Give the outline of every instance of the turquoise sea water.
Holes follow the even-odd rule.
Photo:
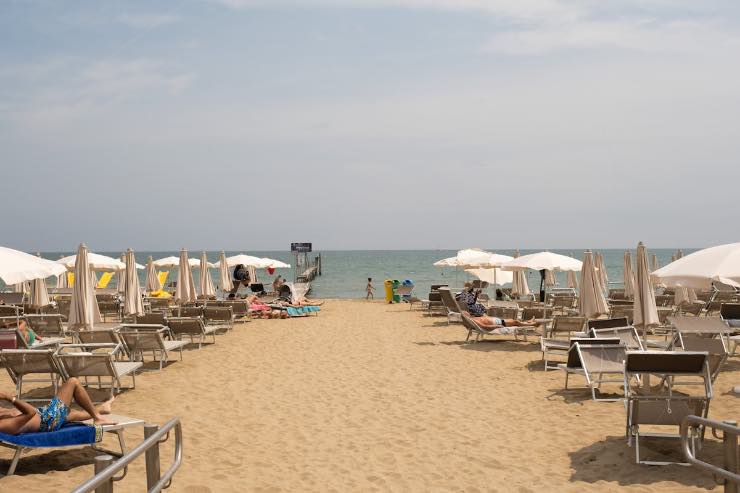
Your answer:
[[[444,283],[457,286],[472,277],[463,271],[447,268],[443,269],[432,266],[435,261],[456,255],[456,250],[430,250],[410,251],[377,250],[373,251],[318,251],[313,254],[321,253],[323,261],[323,274],[312,283],[312,298],[360,298],[365,296],[366,279],[371,276],[379,298],[383,296],[383,279],[413,280],[416,286],[414,293],[425,296],[432,284]],[[604,257],[611,285],[620,288],[623,276],[623,249],[605,249],[600,251]],[[245,251],[241,252],[226,252],[227,256],[242,253],[281,260],[290,264],[295,264],[292,254],[287,251]],[[179,256],[179,251],[169,251],[151,252],[141,251],[135,253],[138,263],[145,264],[149,255],[155,259],[171,256]],[[271,276],[262,268],[258,273],[259,281],[270,284],[274,276],[280,274],[289,280],[293,280],[293,269],[279,269]],[[660,267],[669,263],[676,249],[657,249],[648,251],[649,259],[656,253]],[[539,288],[539,272],[528,272],[529,287],[534,291]],[[551,250],[551,251],[581,259],[584,249]],[[42,257],[54,260],[74,252],[41,252]],[[556,277],[560,285],[567,286],[566,274],[558,273]],[[220,252],[208,252],[209,261],[217,262]],[[214,285],[218,286],[218,273],[216,269],[210,269]],[[500,254],[513,255],[513,250],[490,250]],[[101,252],[97,253],[119,258],[120,252]],[[193,269],[196,285],[198,285],[199,269]],[[175,279],[178,269],[172,269],[169,279]],[[520,250],[523,255],[541,250]],[[191,257],[200,258],[200,252],[190,252]],[[692,253],[693,249],[684,249],[684,254]],[[144,280],[144,271],[140,271],[140,279]],[[54,278],[50,278],[50,286],[54,284]]]

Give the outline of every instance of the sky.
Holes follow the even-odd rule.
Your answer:
[[[574,248],[634,247],[641,240],[649,247],[699,247],[738,241],[740,151],[740,2],[708,0],[499,0],[240,0],[104,1],[7,0],[0,2],[0,166],[4,216],[1,245],[32,251],[73,250],[82,241],[99,251],[193,249],[286,250],[293,241],[313,241],[315,249]]]

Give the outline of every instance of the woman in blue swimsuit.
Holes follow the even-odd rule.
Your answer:
[[[64,383],[48,405],[40,408],[36,408],[24,401],[4,392],[0,392],[0,400],[6,400],[14,406],[15,410],[0,416],[0,432],[14,435],[31,432],[47,432],[56,431],[69,421],[84,421],[92,418],[95,425],[116,424],[103,417],[111,412],[112,399],[96,407],[78,379],[73,377]],[[73,399],[84,410],[76,410],[69,408]]]

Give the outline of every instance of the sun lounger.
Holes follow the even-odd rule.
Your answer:
[[[219,327],[213,326],[206,326],[201,317],[168,317],[167,322],[173,336],[178,339],[185,337],[189,337],[191,343],[197,343],[200,349],[207,336],[211,336],[214,344],[215,342],[215,334]]]
[[[67,335],[65,326],[62,322],[62,316],[59,314],[39,314],[37,315],[26,315],[25,318],[29,327],[37,334],[43,337],[55,337],[64,339]]]
[[[11,379],[16,384],[16,397],[21,398],[24,383],[46,383],[51,385],[53,390],[52,396],[56,394],[61,373],[54,357],[55,349],[3,349],[0,353],[0,362],[6,369]],[[26,398],[27,401],[46,401],[50,398]],[[26,378],[30,375],[35,378]]]
[[[132,427],[145,425],[143,420],[112,414],[107,417],[117,424],[111,425],[93,426],[92,421],[82,422],[68,422],[55,432],[37,432],[14,435],[0,433],[0,445],[15,451],[6,475],[13,475],[24,452],[35,449],[62,449],[71,447],[90,446],[96,450],[120,457],[127,452],[124,436],[124,430]],[[105,432],[117,435],[120,451],[113,451],[100,448],[99,444]]]
[[[621,398],[597,398],[596,391],[604,383],[620,383],[624,381],[624,361],[627,347],[617,338],[604,339],[588,338],[574,340],[568,352],[568,359],[566,363],[559,363],[558,368],[565,371],[565,388],[568,390],[569,374],[581,374],[586,380],[586,384],[591,391],[592,399],[596,401],[610,401],[621,400]]]
[[[174,310],[173,309],[173,314],[176,313],[178,317],[186,317],[190,318],[195,317],[203,317],[203,306],[181,306]]]
[[[593,329],[602,329],[618,327],[625,327],[630,325],[626,317],[619,317],[621,318],[598,319],[592,319],[587,321],[587,329],[589,332]]]
[[[120,327],[119,334],[122,339],[128,348],[129,356],[133,361],[144,361],[144,353],[151,352],[154,360],[159,362],[159,369],[161,370],[164,361],[168,361],[168,352],[179,352],[179,358],[182,362],[183,352],[183,347],[188,344],[186,341],[176,340],[168,340],[164,337],[170,335],[170,330],[166,327],[162,325],[140,324],[131,324]]]
[[[89,343],[85,344],[66,344],[61,346],[54,356],[65,380],[71,377],[76,377],[90,386],[90,379],[97,379],[97,387],[102,388],[110,388],[111,396],[123,389],[122,380],[125,376],[130,376],[132,380],[131,388],[135,388],[135,373],[144,363],[138,362],[117,361],[118,355],[123,351],[122,344],[98,343]],[[110,384],[103,381],[110,379]]]
[[[631,326],[627,326],[625,327],[617,327],[598,329],[591,329],[590,335],[595,338],[617,338],[630,350],[645,350],[643,342],[640,338],[635,328]]]
[[[457,301],[453,296],[449,288],[447,287],[441,287],[438,291],[440,295],[442,303],[447,312],[447,322],[448,324],[453,321],[458,322],[462,322],[462,310]]]
[[[712,386],[707,352],[698,352],[628,351],[626,356],[624,381],[626,412],[626,427],[629,446],[635,441],[635,459],[638,464],[663,465],[676,463],[668,461],[647,461],[641,459],[640,437],[680,438],[678,433],[645,433],[640,430],[641,425],[679,427],[683,419],[690,414],[706,418],[712,394]],[[656,374],[662,377],[660,385],[656,387],[645,387],[640,379],[642,374]],[[703,431],[691,436],[690,445],[694,450],[697,438],[701,438]],[[698,386],[701,390],[697,392],[688,392]]]
[[[580,334],[583,329],[585,318],[581,317],[556,316],[550,329],[545,331],[547,335],[540,338],[542,357],[545,363],[545,370],[558,368],[549,366],[549,356],[556,355],[563,355],[569,350],[570,346],[568,339],[573,333]],[[558,337],[558,335],[565,335],[565,337]]]
[[[22,305],[14,305],[0,305],[0,318],[4,318],[9,317],[18,318],[23,316],[24,310]]]
[[[21,334],[18,328],[0,328],[0,348],[15,349],[36,349],[55,348],[66,340],[64,338],[54,337],[47,337],[40,340],[37,337],[32,345],[29,345]]]
[[[470,340],[471,335],[475,334],[476,337],[474,342],[477,342],[486,336],[503,335],[514,335],[516,341],[520,335],[526,339],[526,330],[530,327],[504,327],[488,329],[479,325],[476,321],[473,320],[467,312],[462,312],[462,321],[465,328],[468,329],[468,334],[466,338],[466,342]]]
[[[162,312],[150,312],[135,317],[136,324],[144,324],[167,325],[166,320],[166,313]]]
[[[728,345],[728,339],[733,330],[719,317],[698,317],[672,316],[667,318],[667,321],[670,325],[675,335],[677,345],[683,346],[682,338],[688,334],[699,335],[706,337],[717,337],[723,340],[726,348]]]
[[[723,365],[728,357],[728,349],[723,338],[711,338],[692,335],[686,335],[681,338],[682,347],[685,351],[696,352],[707,352],[710,375],[713,384],[720,372]]]
[[[277,308],[285,310],[289,316],[294,317],[302,317],[309,316],[312,312],[317,314],[320,310],[319,306],[288,307],[280,305],[268,305],[272,308]]]
[[[233,329],[234,317],[231,306],[205,306],[203,309],[203,313],[204,323],[209,326],[219,326],[229,330]]]

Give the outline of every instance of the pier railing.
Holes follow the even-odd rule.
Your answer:
[[[724,485],[724,493],[740,493],[740,479],[738,457],[738,437],[740,433],[740,429],[735,421],[717,421],[691,415],[685,418],[681,425],[681,444],[686,461],[692,465],[713,474],[716,482]],[[711,429],[714,437],[723,440],[724,468],[697,459],[692,452],[689,443],[689,428],[696,428],[701,426]],[[723,436],[717,435],[720,430]]]
[[[120,481],[126,474],[126,469],[130,463],[141,455],[145,453],[147,485],[147,492],[152,493],[157,493],[170,486],[173,476],[182,463],[183,454],[182,447],[182,428],[179,418],[173,418],[160,428],[156,425],[145,424],[144,429],[145,440],[117,460],[109,455],[96,456],[94,467],[95,475],[90,479],[73,490],[73,493],[112,493],[114,481]],[[160,468],[159,445],[167,441],[173,428],[175,437],[174,462],[164,474],[160,474]],[[121,476],[115,477],[123,468],[124,472]]]

